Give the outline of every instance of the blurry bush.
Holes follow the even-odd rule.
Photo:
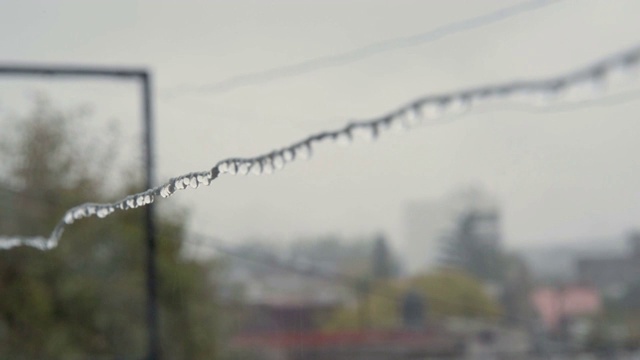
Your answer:
[[[0,359],[56,359],[115,358],[120,359],[143,358],[147,343],[145,315],[145,243],[142,223],[143,209],[117,213],[103,220],[83,219],[67,229],[58,248],[45,252],[29,248],[19,248],[0,252]],[[81,121],[87,116],[84,112],[65,112],[55,109],[47,100],[40,98],[28,115],[16,118],[18,125],[13,132],[5,128],[0,139],[0,235],[47,235],[67,208],[85,202],[119,198],[126,191],[139,190],[141,182],[132,172],[115,171],[114,161],[117,148],[113,134],[102,134],[102,138],[89,139]],[[185,215],[159,215],[158,237],[159,296],[162,349],[167,359],[212,359],[216,350],[216,318],[213,283],[209,276],[209,264],[197,263],[181,256],[181,241],[184,231]]]

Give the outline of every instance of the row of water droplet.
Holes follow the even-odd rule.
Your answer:
[[[72,224],[77,220],[95,215],[100,218],[104,218],[118,210],[126,210],[148,205],[155,201],[155,188],[142,193],[128,196],[124,199],[118,202],[111,204],[97,204],[89,203],[74,207],[66,212],[63,218],[63,222],[68,225]]]
[[[195,189],[202,185],[208,186],[219,175],[269,174],[282,169],[289,163],[310,157],[316,144],[327,141],[347,145],[358,139],[375,140],[385,131],[409,129],[447,116],[458,115],[479,105],[508,102],[524,102],[535,105],[548,105],[565,99],[573,92],[587,91],[587,96],[592,97],[604,90],[607,85],[620,79],[635,78],[640,60],[640,48],[635,48],[568,75],[540,81],[525,81],[477,88],[459,92],[422,98],[377,119],[351,122],[339,130],[319,133],[311,136],[302,141],[268,154],[248,159],[229,159],[221,161],[209,171],[191,173],[174,178],[162,185],[144,192],[131,195],[113,204],[84,204],[68,210],[52,234],[49,238],[38,237],[26,238],[14,237],[8,238],[0,237],[0,250],[23,245],[46,249],[56,245],[65,225],[69,225],[80,219],[94,215],[103,218],[119,210],[133,209],[153,203],[157,195],[166,198],[178,191],[190,188]]]

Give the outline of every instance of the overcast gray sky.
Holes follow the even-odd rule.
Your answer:
[[[383,53],[360,61],[224,93],[177,91],[186,87],[213,84],[234,75],[263,70],[324,55],[339,53],[391,38],[425,32],[436,27],[517,3],[513,1],[441,1],[108,1],[5,1],[0,12],[0,61],[149,66],[155,73],[159,181],[189,171],[207,169],[220,159],[231,156],[251,156],[285,145],[316,131],[338,127],[350,119],[379,115],[420,95],[487,83],[559,74],[640,42],[640,1],[566,0],[479,29],[459,33],[427,44]],[[508,110],[469,115],[443,125],[419,128],[400,136],[388,136],[375,143],[325,149],[315,155],[313,161],[294,164],[273,176],[223,177],[208,188],[181,193],[167,201],[190,210],[192,229],[233,241],[255,235],[289,239],[301,234],[336,233],[350,236],[386,230],[399,250],[403,248],[402,207],[408,200],[436,198],[470,184],[479,184],[497,197],[503,209],[503,234],[508,245],[532,245],[534,241],[607,237],[640,225],[640,141],[640,100],[619,105],[548,114],[530,114]],[[135,157],[139,127],[138,88],[128,83],[0,80],[0,116],[23,111],[33,90],[46,91],[59,105],[93,104],[98,123],[114,118],[122,124],[125,155]]]

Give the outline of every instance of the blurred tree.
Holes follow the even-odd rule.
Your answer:
[[[441,265],[462,269],[486,281],[502,281],[505,269],[504,259],[499,244],[499,239],[497,225],[498,214],[492,209],[488,210],[468,209],[460,214],[452,231],[442,236]]]
[[[142,230],[142,210],[132,210],[112,215],[104,220],[88,219],[79,221],[67,230],[58,248],[45,252],[29,248],[19,248],[0,252],[0,359],[31,359],[142,358],[146,351],[144,272],[145,254]],[[48,233],[67,208],[89,200],[97,201],[120,196],[122,192],[140,188],[134,176],[123,176],[129,180],[119,194],[109,194],[107,183],[115,176],[109,177],[115,146],[103,139],[88,142],[79,121],[83,114],[58,111],[45,100],[39,98],[32,113],[20,119],[15,135],[7,131],[1,140],[0,155],[3,164],[1,180],[0,234],[40,235]],[[167,359],[212,359],[216,349],[216,316],[213,298],[213,284],[208,276],[207,265],[194,262],[181,256],[181,241],[184,230],[184,216],[162,216],[158,223],[159,300],[161,308],[161,331],[163,351]]]
[[[395,268],[394,260],[391,253],[384,236],[378,235],[374,241],[372,259],[372,275],[374,279],[379,280],[388,279],[397,275],[397,268]]]
[[[369,317],[366,322],[371,329],[396,329],[401,327],[403,323],[402,314],[402,304],[407,294],[414,292],[424,298],[424,308],[422,312],[427,320],[449,317],[459,317],[493,319],[500,315],[501,310],[498,305],[485,293],[480,281],[462,271],[452,270],[445,270],[434,273],[415,276],[405,281],[385,281],[376,283],[370,292],[366,302],[368,309],[367,313]],[[346,307],[336,311],[333,316],[324,323],[324,327],[328,330],[347,330],[358,329],[362,323],[361,313],[357,307]]]

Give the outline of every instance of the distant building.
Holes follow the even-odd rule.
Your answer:
[[[640,232],[635,232],[629,236],[629,254],[625,256],[618,256],[598,257],[582,258],[577,261],[577,273],[580,281],[586,284],[592,285],[596,287],[602,292],[605,297],[615,299],[620,299],[624,297],[631,287],[636,286],[640,281]]]
[[[231,261],[227,266],[222,293],[229,297],[240,297],[245,304],[260,305],[294,306],[302,304],[308,305],[312,304],[323,305],[341,303],[351,300],[353,296],[353,292],[347,280],[336,278],[334,272],[318,268],[302,266],[286,261],[271,258],[261,260],[247,261],[243,259]]]
[[[499,249],[501,245],[500,214],[495,201],[492,197],[480,190],[473,189],[452,194],[442,199],[410,202],[405,207],[404,215],[406,244],[403,251],[407,260],[409,272],[432,269],[442,264],[443,242],[456,231],[465,216],[470,219],[474,240],[481,244],[486,249]]]
[[[600,312],[602,308],[602,301],[599,292],[594,287],[580,286],[567,286],[559,288],[543,287],[534,290],[531,296],[531,301],[534,308],[541,320],[546,331],[551,332],[561,331],[562,322],[572,321],[584,317],[594,315]]]

